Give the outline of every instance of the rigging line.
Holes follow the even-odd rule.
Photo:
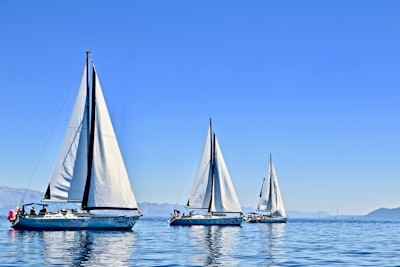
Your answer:
[[[47,149],[48,145],[56,127],[56,125],[60,117],[61,113],[65,106],[71,92],[74,87],[73,85],[79,75],[80,69],[82,68],[78,67],[77,66],[76,71],[76,72],[73,78],[69,87],[70,88],[67,93],[59,110],[56,116],[56,118],[50,131],[44,146],[39,156],[39,158],[35,166],[32,174],[28,183],[28,185],[24,192],[23,197],[22,195],[21,202],[23,203],[28,190],[31,187],[32,181],[35,176],[42,159],[44,155],[44,153]],[[79,61],[79,66],[81,66],[83,60]]]

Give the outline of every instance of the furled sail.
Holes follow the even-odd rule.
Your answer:
[[[44,198],[44,201],[64,202],[81,202],[87,174],[87,155],[88,139],[87,114],[88,110],[87,81],[86,76],[88,71],[86,66],[83,73],[74,108],[70,119],[69,124],[60,153]]]
[[[286,217],[286,214],[282,198],[280,191],[274,166],[272,162],[272,157],[270,154],[270,159],[269,163],[268,174],[266,178],[264,178],[263,183],[260,194],[260,201],[258,207],[259,210],[269,211],[271,215]]]
[[[84,209],[137,209],[137,205],[130,183],[129,179],[120,150],[118,144],[99,81],[93,66],[93,73],[95,97],[95,118],[92,168],[87,199],[87,203],[83,203]]]

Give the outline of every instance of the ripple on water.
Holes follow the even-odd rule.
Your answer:
[[[20,231],[8,230],[8,226],[1,227],[0,236],[0,266],[171,266],[400,266],[398,239],[400,230],[400,221],[355,221],[301,220],[289,220],[287,224],[245,224],[240,227],[199,226],[187,227],[175,227],[167,225],[166,218],[141,218],[135,226],[133,231],[115,232],[93,231]]]

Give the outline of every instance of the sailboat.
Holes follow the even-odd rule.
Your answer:
[[[211,118],[202,154],[190,195],[185,208],[193,209],[187,215],[183,214],[175,209],[169,221],[169,225],[235,225],[240,226],[243,220],[242,215],[242,210],[233,185],[216,136],[212,130]],[[205,214],[195,214],[194,209],[201,209],[207,211]]]
[[[41,202],[42,208],[38,215],[32,207],[29,213],[25,211],[29,206],[22,201],[22,208],[15,210],[13,214],[8,216],[12,228],[26,230],[73,230],[90,229],[113,230],[128,230],[132,228],[141,215],[134,195],[107,108],[94,64],[89,64],[90,52],[86,52],[86,62],[75,103],[63,144],[44,197]],[[64,209],[54,212],[46,211],[47,202],[68,204],[69,203],[80,203],[80,210],[75,209]],[[92,70],[92,84],[89,80],[90,66]]]
[[[274,166],[272,160],[272,156],[270,153],[269,161],[269,165],[267,177],[264,178],[263,181],[260,194],[260,199],[257,210],[266,212],[268,214],[261,214],[253,213],[246,217],[244,221],[251,223],[284,223],[287,221],[287,217],[278,183],[276,174]]]

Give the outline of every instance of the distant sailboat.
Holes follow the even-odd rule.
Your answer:
[[[274,166],[272,162],[272,157],[270,153],[269,165],[267,177],[264,178],[260,194],[260,200],[258,206],[258,210],[267,212],[267,214],[250,214],[245,220],[246,222],[253,223],[284,223],[287,221],[287,217],[284,206],[276,175]]]
[[[89,78],[89,62],[90,52],[87,52],[86,65],[84,70],[75,104],[63,144],[49,184],[42,202],[75,203],[81,203],[81,212],[74,209],[63,209],[57,212],[47,212],[44,207],[48,204],[38,204],[44,206],[38,215],[33,209],[29,214],[24,210],[28,204],[22,203],[22,209],[16,210],[14,214],[8,216],[11,223],[11,227],[15,229],[32,230],[67,230],[90,229],[115,230],[124,230],[132,228],[141,215],[136,202],[125,166],[117,141],[95,68],[92,63],[92,83],[90,87]],[[90,102],[90,88],[92,93]]]
[[[175,210],[169,221],[170,225],[241,225],[242,221],[242,210],[234,188],[218,142],[216,137],[212,130],[211,118],[205,143],[197,172],[189,199],[185,208],[196,209],[202,209],[208,212],[205,214],[193,214],[193,211],[186,215],[179,211]]]

